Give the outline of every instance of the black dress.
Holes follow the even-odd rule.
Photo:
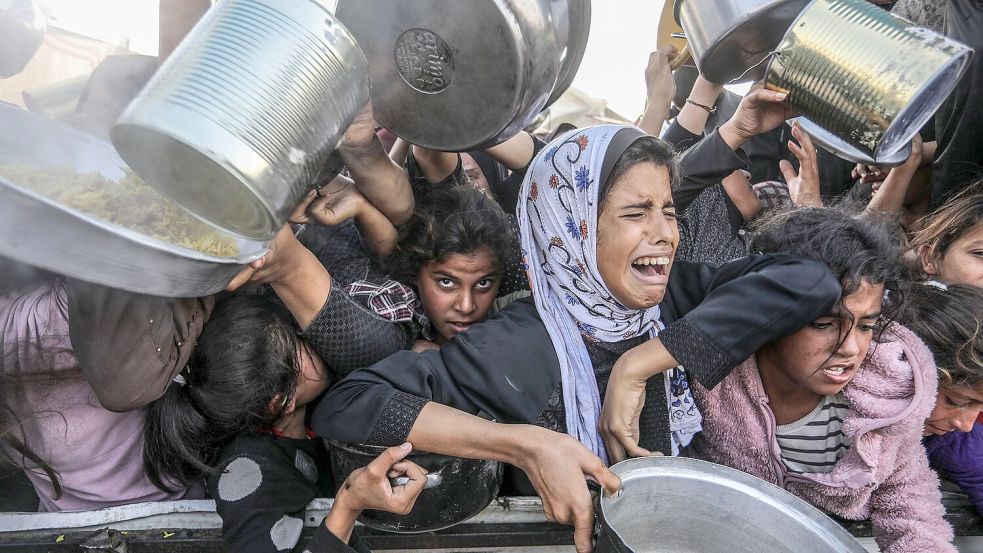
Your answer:
[[[736,170],[749,168],[749,161],[743,150],[731,151],[715,129],[703,140],[700,135],[692,134],[674,122],[662,137],[680,151],[684,151],[680,163],[680,173],[684,176],[681,186],[673,192],[674,203],[680,216],[678,223],[680,240],[676,253],[677,260],[718,264],[750,254],[749,237],[745,227],[744,217],[723,187],[722,180]]]
[[[329,459],[321,440],[314,438],[299,440],[258,433],[242,433],[225,445],[219,454],[215,472],[209,479],[209,489],[222,519],[224,544],[230,552],[275,552],[282,551],[339,552],[369,551],[359,542],[355,549],[343,543],[320,524],[304,548],[301,538],[306,506],[313,498],[334,496],[335,487],[331,478]],[[302,243],[315,254],[332,275],[332,287],[325,305],[302,335],[335,375],[344,375],[359,367],[373,363],[411,345],[421,329],[415,321],[393,322],[377,314],[365,295],[353,296],[346,291],[352,283],[361,283],[363,288],[377,287],[384,296],[390,282],[363,248],[356,228],[350,222],[334,227],[309,226],[301,236]],[[391,303],[398,298],[375,296]]]

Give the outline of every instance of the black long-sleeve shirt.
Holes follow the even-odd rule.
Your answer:
[[[983,0],[947,0],[945,9],[944,24],[945,34],[976,49],[969,67],[952,93],[938,110],[935,120],[937,151],[934,167],[932,197],[933,206],[939,206],[955,194],[969,186],[973,180],[983,176],[983,126],[979,123],[983,112],[983,41]]]
[[[503,423],[536,423],[555,429],[556,421],[562,421],[559,363],[547,332],[531,299],[515,302],[488,321],[452,339],[440,349],[419,353],[404,350],[366,369],[357,370],[336,385],[313,413],[312,427],[321,436],[350,442],[389,445],[404,442],[426,401],[435,401],[473,414],[484,413]],[[664,328],[658,337],[685,369],[706,387],[712,388],[734,367],[766,343],[828,312],[841,295],[841,285],[822,263],[788,256],[756,256],[739,259],[721,266],[679,262],[672,266],[665,298],[660,306]],[[663,419],[645,410],[667,410],[665,403],[647,402],[642,416]],[[642,443],[665,443],[668,437],[641,435]]]

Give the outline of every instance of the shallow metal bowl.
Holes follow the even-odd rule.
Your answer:
[[[631,459],[614,465],[612,469],[622,480],[623,488],[620,494],[600,498],[598,508],[602,526],[596,552],[671,553],[723,552],[732,553],[824,553],[865,552],[865,548],[842,527],[814,507],[784,490],[738,470],[698,460],[674,457],[649,457]]]
[[[203,296],[222,290],[244,265],[260,257],[266,250],[263,242],[237,239],[240,255],[236,258],[215,257],[140,234],[66,206],[0,177],[0,254],[25,263],[80,279],[130,291],[160,296],[181,297]],[[109,144],[38,115],[7,105],[0,105],[0,162],[53,167],[70,167],[86,173],[97,171],[112,180],[120,178],[126,165]]]

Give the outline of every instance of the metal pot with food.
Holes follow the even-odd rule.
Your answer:
[[[598,522],[597,553],[703,553],[711,551],[726,551],[730,553],[862,553],[867,550],[841,526],[814,507],[780,488],[738,470],[699,460],[675,457],[646,457],[626,460],[610,468],[622,480],[622,488],[617,494],[600,496],[596,507]]]
[[[159,296],[182,297],[204,296],[220,291],[249,263],[267,251],[264,242],[234,237],[198,220],[140,180],[128,167],[109,144],[43,117],[5,104],[0,106],[0,194],[0,255],[41,268],[119,289]]]
[[[380,530],[401,533],[418,533],[438,530],[456,525],[478,514],[494,500],[502,483],[503,465],[497,461],[467,459],[419,451],[414,451],[406,457],[427,471],[427,483],[417,499],[411,512],[405,515],[372,510],[365,510],[358,519],[364,525]],[[352,471],[368,465],[387,448],[330,441],[329,446],[332,468],[336,482],[343,483]],[[403,482],[393,482],[397,486]]]
[[[355,37],[368,59],[374,113],[379,123],[413,144],[444,151],[464,151],[490,147],[515,135],[570,86],[582,59],[590,25],[590,0],[492,0],[465,2],[454,0],[340,0],[336,14]]]

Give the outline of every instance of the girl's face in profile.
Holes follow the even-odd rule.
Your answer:
[[[969,432],[983,409],[983,387],[972,388],[949,387],[940,385],[935,405],[925,424],[924,435],[943,435],[953,431]]]
[[[855,376],[868,353],[877,321],[880,316],[884,286],[863,282],[857,290],[845,298],[829,313],[790,335],[779,339],[763,347],[757,354],[759,367],[774,367],[774,371],[769,371],[769,377],[781,380],[779,388],[802,387],[818,397],[839,393]]]
[[[983,288],[983,224],[978,224],[953,242],[942,257],[935,255],[934,251],[927,247],[919,252],[924,272],[945,282],[952,283],[963,283]]]

